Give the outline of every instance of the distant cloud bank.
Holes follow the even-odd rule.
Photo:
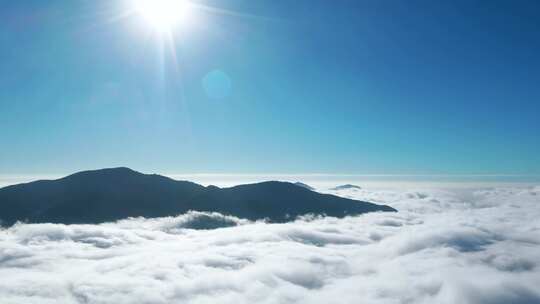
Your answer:
[[[465,189],[370,190],[366,188],[326,191],[344,196],[386,204],[398,209],[400,213],[375,213],[341,219],[305,217],[289,224],[273,224],[254,222],[218,214],[194,212],[176,217],[152,219],[137,218],[99,225],[21,224],[0,231],[0,298],[2,303],[332,303],[540,303],[540,186],[532,187]]]

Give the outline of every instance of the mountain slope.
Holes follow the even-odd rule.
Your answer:
[[[280,182],[267,182],[237,186],[229,188],[207,187],[186,181],[178,181],[159,175],[142,174],[127,168],[114,168],[81,172],[56,180],[34,182],[10,186],[0,189],[0,220],[3,225],[10,225],[19,220],[35,222],[80,223],[98,223],[136,216],[153,217],[176,215],[192,210],[203,211],[213,211],[253,220],[265,218],[275,222],[283,222],[308,213],[321,214],[340,217],[374,211],[396,211],[391,207],[352,200],[311,191],[290,183]]]
[[[316,189],[304,183],[300,182],[295,182],[294,185],[305,188],[312,191],[316,191],[314,190]]]

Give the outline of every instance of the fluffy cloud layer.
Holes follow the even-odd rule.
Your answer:
[[[216,214],[192,213],[178,217],[154,219],[131,219],[100,225],[20,224],[0,231],[0,303],[312,303],[540,303],[540,187],[519,188],[430,190],[420,191],[347,189],[336,194],[388,204],[398,209],[400,213],[376,213],[342,219],[307,217],[288,224],[272,224],[248,221]],[[204,231],[198,228],[219,228]]]

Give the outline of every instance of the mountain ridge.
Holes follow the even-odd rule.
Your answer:
[[[299,216],[311,213],[340,217],[375,211],[397,211],[388,206],[353,200],[331,195],[314,192],[289,182],[271,181],[221,188],[214,186],[206,187],[193,182],[176,180],[157,174],[144,174],[125,167],[117,167],[77,172],[55,180],[42,180],[0,188],[0,222],[5,225],[11,225],[17,221],[65,223],[99,223],[140,216],[147,217],[171,216],[185,213],[191,210],[198,211],[218,212],[252,220],[268,219],[272,222],[286,222]]]

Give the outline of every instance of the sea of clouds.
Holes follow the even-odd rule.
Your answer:
[[[412,190],[395,189],[377,190],[372,189],[320,190],[340,195],[389,205],[398,209],[399,213],[374,213],[340,219],[309,216],[287,224],[270,224],[263,222],[253,222],[219,214],[194,212],[176,217],[153,219],[136,218],[98,225],[20,224],[0,231],[0,303],[235,303],[515,303],[540,303],[540,187],[520,187],[428,189]]]

